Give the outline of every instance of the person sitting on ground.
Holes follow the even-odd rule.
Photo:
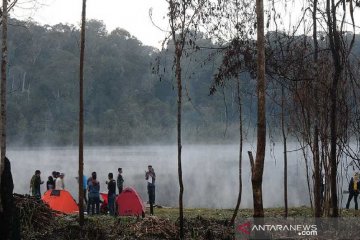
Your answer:
[[[50,190],[55,189],[55,182],[52,176],[50,176],[49,175],[48,180],[46,184],[47,190]]]
[[[65,189],[64,178],[65,174],[63,173],[62,172],[56,180],[55,183],[55,190],[63,190]]]
[[[39,200],[41,197],[41,193],[40,188],[41,184],[45,183],[41,180],[41,174],[40,170],[36,170],[34,175],[32,176],[30,184],[30,188],[32,192],[32,196],[36,197]]]
[[[118,168],[117,184],[119,195],[120,195],[123,189],[123,185],[124,181],[122,174],[122,168]]]
[[[109,212],[111,216],[115,216],[115,207],[116,189],[116,183],[114,179],[113,178],[113,173],[109,173],[108,176],[109,181],[106,181],[106,183],[108,186],[108,204]]]
[[[90,213],[90,209],[92,215],[97,214],[99,214],[100,195],[100,185],[98,181],[95,179],[97,179],[97,175],[95,171],[94,173],[93,171],[91,180],[88,184],[88,202],[87,211],[89,215]],[[94,208],[96,208],[96,213],[94,213]]]
[[[357,211],[358,209],[358,204],[357,199],[360,192],[360,186],[359,173],[355,173],[353,178],[351,178],[349,185],[349,195],[348,200],[346,205],[346,209],[349,209],[349,206],[352,199],[354,196],[355,208]]]

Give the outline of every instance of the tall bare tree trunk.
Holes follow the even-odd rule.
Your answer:
[[[317,218],[321,217],[321,191],[320,187],[321,175],[320,169],[319,142],[319,114],[320,116],[318,104],[319,103],[315,102],[315,112],[314,116],[315,120],[314,129],[314,144],[313,148],[314,160],[314,176],[315,174],[314,193],[315,217]],[[318,59],[318,52],[317,29],[317,5],[318,1],[314,0],[313,7],[313,30],[314,52],[314,91],[314,99],[317,100],[318,98]]]
[[[85,41],[85,35],[86,13],[86,0],[83,0],[82,9],[81,35],[80,58],[80,72],[79,91],[80,91],[79,98],[79,170],[78,174],[79,178],[79,222],[80,226],[84,226],[84,201],[83,196],[84,198],[83,179],[83,169],[84,159],[83,155],[84,137],[84,103],[83,99],[84,65]]]
[[[7,0],[3,0],[2,23],[2,46],[1,53],[2,51],[1,67],[1,98],[1,121],[0,132],[1,130],[0,145],[1,156],[0,165],[0,187],[1,185],[1,178],[4,170],[6,153],[6,96],[6,89],[7,77],[6,73],[7,69],[7,28],[8,22],[7,24],[8,12],[8,4]],[[3,205],[0,196],[0,212],[3,212]]]
[[[181,64],[182,48],[181,43],[177,42],[176,43],[176,47],[175,51],[176,57],[176,75],[178,92],[177,109],[177,133],[178,155],[178,167],[179,189],[179,200],[180,234],[180,239],[184,239],[184,234],[183,213],[183,195],[184,189],[182,175],[182,164],[181,153],[182,149],[181,134],[181,129],[182,107],[182,89],[181,68]]]
[[[331,0],[331,5],[329,0],[327,0],[327,5],[326,9],[328,20],[329,39],[330,47],[332,54],[334,69],[333,79],[330,91],[331,106],[330,113],[330,174],[331,198],[332,213],[332,217],[338,217],[337,187],[336,176],[337,178],[337,128],[337,92],[338,84],[340,77],[342,69],[340,51],[341,46],[339,33],[337,29],[337,25],[336,8],[334,0]]]
[[[239,152],[239,189],[236,207],[235,206],[234,212],[229,225],[230,226],[234,225],[235,219],[237,215],[241,203],[242,189],[242,162],[243,142],[243,134],[242,115],[242,105],[240,89],[240,79],[238,79],[237,84],[237,96],[238,100],[239,120],[239,133],[240,137]]]
[[[284,205],[285,209],[284,216],[287,217],[288,215],[288,193],[287,182],[288,184],[287,177],[287,140],[285,128],[284,104],[285,100],[284,86],[282,86],[282,91],[281,112],[281,123],[283,139],[283,143],[284,165]]]
[[[264,25],[264,19],[263,0],[256,0],[257,28],[257,85],[258,107],[257,118],[258,116],[257,129],[257,145],[256,158],[254,166],[252,170],[252,185],[253,193],[254,215],[255,218],[264,217],[263,203],[262,196],[262,182],[264,165],[265,151],[266,141],[266,137],[265,96],[265,48]]]

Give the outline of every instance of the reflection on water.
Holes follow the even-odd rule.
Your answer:
[[[135,187],[143,200],[147,201],[146,184],[144,177],[144,172],[149,164],[153,165],[157,175],[156,188],[156,204],[168,206],[178,206],[177,146],[129,146],[127,147],[85,147],[84,175],[90,176],[92,171],[96,171],[101,185],[101,191],[107,191],[105,182],[109,172],[113,172],[116,177],[118,167],[123,167],[124,185]],[[183,177],[185,190],[184,195],[184,203],[185,207],[231,208],[235,206],[238,190],[238,145],[192,145],[183,147]],[[77,200],[77,183],[75,179],[78,169],[78,148],[69,147],[67,148],[52,148],[8,149],[8,155],[12,163],[12,168],[15,187],[15,192],[24,194],[29,192],[30,179],[36,169],[41,170],[44,182],[54,169],[65,174],[65,186]],[[265,207],[278,207],[283,206],[283,174],[282,151],[280,144],[272,152],[268,152],[264,171],[263,198]],[[288,190],[290,206],[308,205],[308,192],[306,186],[306,180],[302,155],[298,152],[291,152],[288,156]],[[256,153],[249,144],[248,146],[244,146],[243,163],[243,193],[241,206],[246,208],[252,207],[251,177],[248,157],[246,151],[251,150]],[[40,190],[45,191],[45,183]]]

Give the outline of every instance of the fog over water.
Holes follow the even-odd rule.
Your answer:
[[[96,171],[101,185],[101,191],[107,191],[105,182],[110,171],[117,177],[117,167],[123,167],[124,186],[133,186],[145,202],[147,200],[146,183],[144,173],[149,164],[153,165],[157,176],[156,183],[156,204],[174,207],[178,206],[177,148],[177,146],[122,146],[120,147],[86,147],[84,157],[84,174],[89,177],[92,171]],[[188,208],[198,207],[211,208],[233,208],[236,203],[238,191],[238,145],[183,145],[183,177],[185,190],[184,195],[184,206]],[[7,153],[11,161],[15,187],[14,191],[22,194],[29,193],[29,186],[30,180],[36,169],[41,170],[44,182],[54,169],[65,174],[65,186],[77,200],[77,183],[76,179],[78,168],[78,149],[73,147],[58,147],[48,148],[10,148]],[[264,172],[263,193],[264,207],[278,207],[283,206],[283,152],[281,144],[271,149],[267,148],[266,162]],[[288,192],[289,206],[309,205],[308,191],[306,185],[305,166],[301,151],[288,152]],[[243,191],[241,208],[252,208],[251,176],[247,151],[252,150],[255,157],[255,151],[253,146],[245,145],[243,156]],[[289,150],[296,149],[296,144],[290,144]],[[42,194],[46,189],[45,183],[41,187]]]

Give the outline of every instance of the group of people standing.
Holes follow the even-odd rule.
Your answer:
[[[97,178],[97,173],[92,171],[91,177],[87,179],[86,183],[84,183],[84,198],[86,202],[87,206],[87,213],[92,215],[100,213],[100,184]],[[119,195],[122,192],[123,188],[124,179],[122,175],[122,168],[118,168],[118,172],[117,181],[114,180],[113,173],[108,173],[108,180],[106,181],[108,192],[108,207],[110,215],[115,216],[115,209],[116,189],[117,186]],[[88,193],[88,202],[86,199],[86,193]]]
[[[84,175],[84,199],[87,205],[87,213],[92,215],[100,213],[100,184],[97,178],[97,173],[92,171],[91,177],[87,179]],[[115,202],[116,198],[116,186],[118,189],[118,194],[122,194],[124,179],[121,173],[123,173],[122,168],[118,168],[118,173],[116,182],[114,178],[113,173],[108,173],[108,180],[106,181],[108,192],[108,208],[110,215],[115,216],[116,214],[116,206]],[[149,199],[150,209],[150,214],[153,215],[154,213],[153,209],[155,202],[155,185],[156,175],[153,168],[150,164],[148,167],[148,171],[145,171],[145,178],[147,181],[147,187]],[[88,200],[86,199],[86,195],[88,195]]]
[[[100,213],[100,184],[97,178],[97,173],[92,171],[91,177],[87,178],[86,176],[83,176],[84,198],[87,210],[87,213],[92,215]],[[108,173],[108,180],[106,181],[108,192],[108,207],[110,215],[115,216],[116,208],[115,200],[116,198],[116,188],[118,188],[118,194],[120,194],[123,190],[124,179],[122,175],[122,168],[118,168],[118,173],[116,182],[114,178],[113,173]],[[145,171],[145,179],[147,182],[147,188],[149,200],[150,208],[150,214],[153,215],[154,214],[153,209],[155,202],[155,185],[156,175],[153,168],[150,164],[148,167],[148,171]],[[46,184],[47,190],[55,189],[56,190],[65,190],[64,178],[65,174],[56,171],[52,171],[52,176],[49,176]],[[36,170],[34,175],[32,177],[30,184],[30,188],[32,192],[32,195],[39,199],[41,198],[40,186],[44,183],[41,179],[41,174],[40,170]],[[77,179],[79,181],[78,176]]]
[[[65,174],[56,171],[52,171],[52,176],[49,176],[46,185],[47,190],[53,189],[57,190],[61,190],[65,189],[64,178]],[[45,182],[41,180],[41,172],[40,170],[36,170],[30,181],[30,190],[33,196],[40,200],[41,196],[41,192],[40,187]]]
[[[63,190],[65,189],[64,178],[65,174],[64,173],[56,172],[58,171],[53,171],[52,174],[53,175],[48,177],[47,185],[46,183],[47,190],[55,189],[56,190]]]

